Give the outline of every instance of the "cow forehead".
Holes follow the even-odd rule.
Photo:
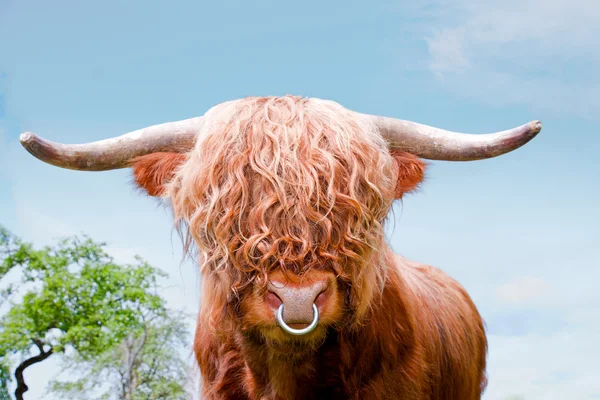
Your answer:
[[[249,196],[259,202],[268,200],[271,195],[268,191],[273,189],[277,192],[273,202],[290,202],[295,199],[310,198],[317,194],[319,198],[341,194],[357,199],[365,196],[365,191],[387,189],[393,186],[394,162],[386,143],[372,123],[332,102],[311,99],[287,98],[252,98],[224,103],[212,109],[206,114],[194,148],[188,155],[188,159],[178,171],[174,189],[187,191],[189,199],[210,196],[213,200],[220,194],[237,197],[235,192],[241,191],[239,198],[243,203]]]
[[[280,263],[306,268],[315,268],[327,260],[358,258],[382,240],[381,224],[391,206],[395,189],[393,160],[382,138],[372,127],[339,105],[305,100],[261,100],[227,104],[208,113],[197,142],[168,188],[176,218],[187,226],[191,236],[215,267],[231,262],[237,269],[263,272]]]

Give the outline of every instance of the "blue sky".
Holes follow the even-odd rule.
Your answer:
[[[172,2],[106,0],[102,2],[0,0],[0,222],[24,239],[42,246],[57,237],[82,232],[109,244],[111,253],[124,262],[139,254],[171,275],[165,294],[173,307],[183,307],[194,314],[198,307],[199,277],[191,263],[180,264],[180,241],[172,229],[169,213],[132,189],[130,170],[87,173],[51,168],[28,155],[18,143],[18,134],[28,130],[55,141],[73,143],[102,139],[153,124],[200,115],[219,102],[250,95],[298,95],[331,99],[358,111],[408,119],[453,130],[480,133],[506,129],[539,118],[545,125],[540,135],[522,149],[492,160],[464,163],[432,162],[423,189],[397,206],[388,234],[395,250],[412,259],[440,267],[466,287],[487,322],[490,343],[487,400],[598,399],[600,392],[596,361],[600,356],[600,293],[596,287],[600,274],[600,131],[600,78],[596,75],[600,67],[600,6],[588,0],[507,0],[502,2],[463,0],[407,2],[383,1],[278,2],[274,1]],[[57,361],[29,369],[30,399],[41,398],[46,380],[58,371]]]

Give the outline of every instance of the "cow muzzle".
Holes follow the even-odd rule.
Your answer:
[[[267,303],[273,308],[279,326],[286,332],[292,335],[305,335],[313,331],[318,325],[320,313],[319,306],[324,306],[328,298],[328,281],[325,279],[312,282],[308,285],[294,285],[271,281],[268,286],[267,299]]]

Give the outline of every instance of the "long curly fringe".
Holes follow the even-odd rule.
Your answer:
[[[166,188],[166,196],[171,198],[174,214],[183,235],[186,252],[191,252],[194,242],[202,256],[201,268],[203,277],[212,285],[220,285],[204,292],[229,298],[209,299],[210,308],[229,302],[253,283],[266,283],[268,272],[278,268],[300,274],[312,268],[331,268],[351,289],[351,296],[358,314],[364,314],[376,291],[382,289],[386,274],[378,250],[383,240],[383,224],[393,201],[397,175],[387,144],[370,121],[332,101],[285,96],[281,97],[252,97],[220,104],[207,112],[195,146]]]

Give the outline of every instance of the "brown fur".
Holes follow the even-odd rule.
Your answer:
[[[424,179],[426,164],[423,160],[409,153],[397,151],[392,151],[391,153],[394,159],[398,173],[398,177],[395,192],[395,199],[401,199],[403,195],[411,192],[417,189]]]
[[[138,157],[133,160],[132,165],[134,172],[134,178],[137,186],[146,191],[149,196],[162,196],[164,193],[164,184],[168,182],[173,176],[176,170],[185,160],[185,156],[177,153],[153,153],[148,155]],[[409,153],[403,152],[391,152],[398,172],[398,177],[394,194],[395,199],[401,199],[403,195],[416,190],[424,178],[426,163],[417,157]]]
[[[204,395],[206,399],[345,399],[467,400],[479,399],[486,385],[485,369],[487,345],[483,323],[473,303],[460,285],[436,268],[411,262],[389,252],[390,273],[382,294],[373,301],[373,307],[360,326],[342,325],[332,326],[301,343],[291,343],[282,338],[278,349],[257,331],[247,332],[234,324],[216,334],[200,324],[197,329],[194,347],[204,380]],[[260,309],[255,303],[252,308]]]
[[[135,158],[132,162],[134,177],[136,184],[147,192],[151,196],[163,196],[165,184],[173,178],[176,168],[184,162],[186,156],[176,153],[153,153],[147,155]]]
[[[206,112],[194,149],[184,156],[167,153],[139,157],[133,164],[136,183],[153,196],[169,197],[188,252],[195,246],[201,255],[199,265],[203,276],[201,308],[198,317],[194,349],[204,382],[202,391],[206,399],[290,400],[295,399],[403,399],[478,400],[485,386],[486,339],[482,320],[472,302],[461,286],[436,268],[416,264],[394,255],[384,241],[383,226],[394,200],[416,189],[422,181],[426,164],[413,154],[391,151],[373,123],[332,102],[286,96],[244,99],[222,104]],[[264,302],[268,280],[282,280],[300,286],[324,279],[330,283],[317,328],[306,336],[290,337],[278,327],[272,309]]]

